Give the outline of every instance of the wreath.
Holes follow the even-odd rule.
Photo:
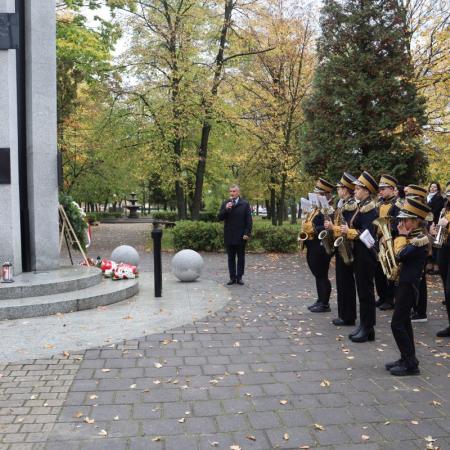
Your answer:
[[[63,207],[68,218],[73,228],[77,238],[84,251],[88,243],[88,225],[85,219],[86,214],[84,212],[80,207],[73,199],[72,197],[64,193],[60,193],[59,198],[59,202]],[[75,245],[74,243],[73,248],[77,249],[76,243]]]

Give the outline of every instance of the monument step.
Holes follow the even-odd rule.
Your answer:
[[[100,283],[94,286],[79,290],[70,292],[54,294],[46,296],[32,297],[4,300],[0,301],[0,320],[8,320],[42,316],[92,309],[101,306],[116,303],[131,297],[138,293],[139,287],[138,279],[128,280],[113,281],[109,279],[103,279]]]
[[[34,272],[24,273],[14,276],[14,283],[0,283],[0,304],[4,300],[16,299],[30,297],[46,296],[61,293],[79,290],[94,286],[100,283],[102,279],[101,270],[95,267],[75,266],[70,266],[45,272]]]

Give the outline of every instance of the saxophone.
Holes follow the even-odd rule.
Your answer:
[[[335,239],[333,246],[337,250],[343,261],[345,265],[350,265],[354,262],[353,251],[353,246],[351,241],[344,236],[340,236]],[[342,209],[339,209],[337,213],[337,226],[343,225],[347,225],[342,212]]]
[[[334,239],[333,234],[331,230],[324,230],[319,233],[318,238],[321,242],[321,243],[324,248],[327,255],[332,256],[334,252]],[[328,208],[324,208],[323,210],[324,220],[327,221],[331,221],[329,213],[330,209]]]
[[[432,241],[432,246],[436,248],[442,248],[446,242],[448,238],[448,232],[446,227],[442,226],[438,226],[437,229],[437,233],[435,238],[433,242]],[[440,214],[439,219],[440,221],[445,215],[447,207],[447,202]]]
[[[390,217],[380,217],[372,222],[373,224],[378,227],[381,232],[383,239],[379,243],[379,251],[378,256],[382,269],[388,280],[393,281],[397,280],[400,269],[395,256],[392,236],[390,226]]]

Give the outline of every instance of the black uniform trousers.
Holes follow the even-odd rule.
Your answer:
[[[319,240],[317,238],[306,241],[307,255],[307,264],[312,273],[315,278],[318,297],[318,302],[328,306],[331,292],[331,283],[328,277],[328,273],[331,257],[326,253],[324,248]]]
[[[336,251],[336,281],[337,295],[338,317],[345,321],[355,321],[356,317],[356,291],[354,273],[354,268],[353,264],[346,265],[343,260],[338,251]]]
[[[244,243],[239,245],[227,245],[226,247],[228,258],[228,264],[230,279],[241,279],[244,274],[245,262],[245,248],[246,244]],[[236,258],[237,260],[237,266],[236,263]]]
[[[417,301],[418,293],[418,287],[412,283],[404,282],[400,282],[396,290],[395,305],[391,323],[391,329],[395,340],[399,349],[402,359],[405,360],[408,366],[417,366],[418,362],[415,356],[415,350],[413,330],[411,322],[411,310],[413,306]]]
[[[450,326],[450,261],[449,263],[450,255],[450,245],[448,244],[439,249],[438,254],[439,271],[443,282],[444,290],[445,301],[449,323]]]
[[[376,291],[382,303],[386,303],[393,304],[394,302],[395,287],[393,283],[389,281],[384,273],[380,262],[377,262],[375,269],[375,281]]]
[[[355,272],[356,286],[359,300],[360,312],[360,324],[367,328],[372,328],[376,323],[376,312],[374,286],[374,277],[376,265],[377,263],[374,249],[369,249],[360,241],[354,241]]]
[[[419,290],[417,302],[413,305],[413,309],[418,315],[423,316],[427,316],[427,289],[426,272],[424,269],[419,285]]]

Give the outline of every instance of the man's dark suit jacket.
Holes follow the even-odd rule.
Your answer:
[[[242,245],[245,241],[241,238],[245,235],[250,236],[252,229],[252,218],[250,206],[246,200],[239,198],[237,205],[233,206],[231,209],[227,210],[225,205],[230,201],[229,199],[224,201],[221,206],[218,216],[219,220],[224,221],[224,242],[226,246],[231,245]]]

